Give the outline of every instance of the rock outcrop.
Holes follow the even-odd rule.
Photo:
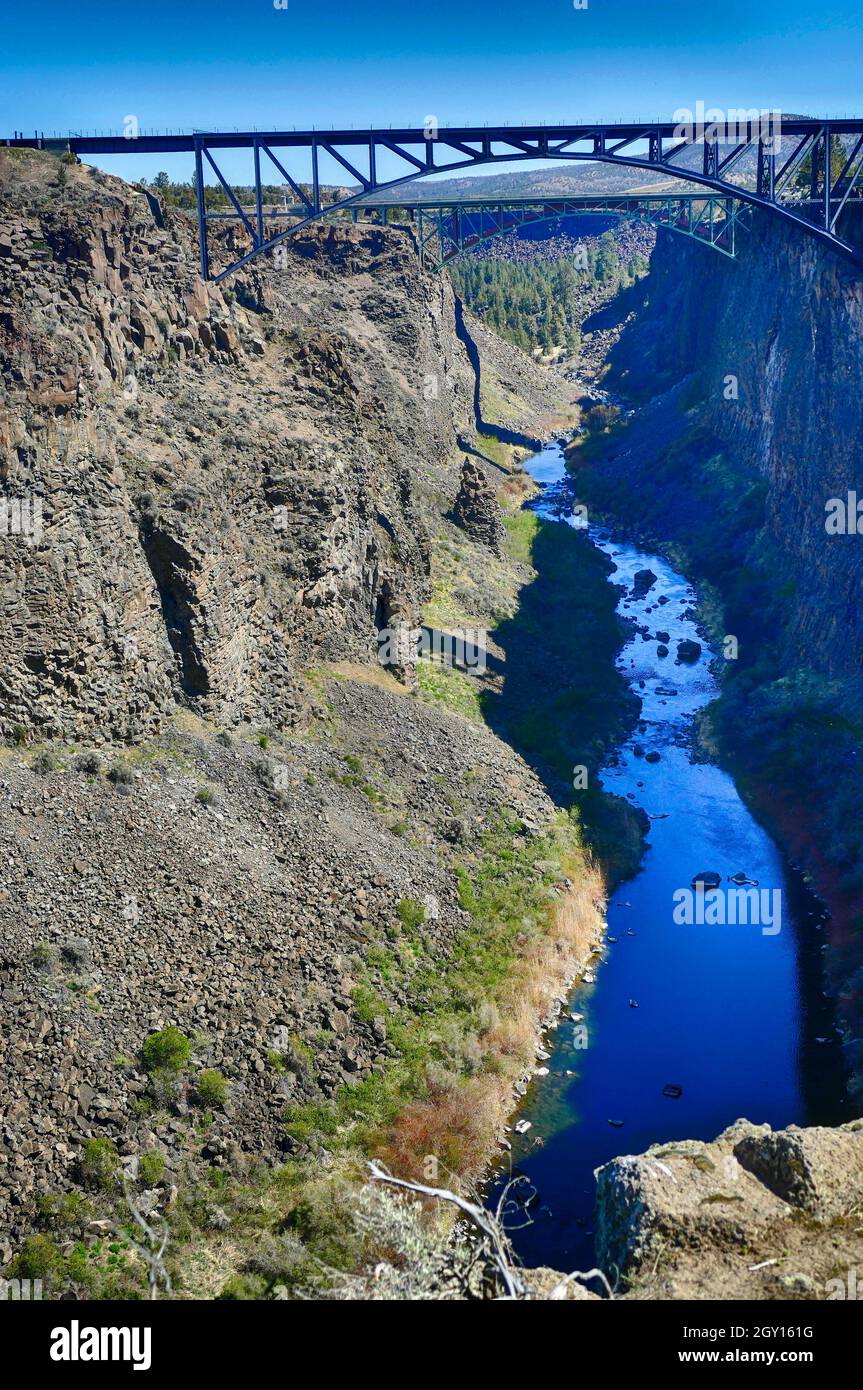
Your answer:
[[[622,1280],[628,1296],[643,1298],[826,1298],[834,1291],[828,1283],[845,1275],[863,1260],[863,1119],[833,1129],[792,1127],[779,1132],[740,1119],[711,1143],[688,1141],[652,1146],[644,1155],[617,1158],[597,1171],[597,1258],[609,1277]]]
[[[454,519],[471,538],[489,547],[494,553],[499,554],[506,534],[500,506],[494,489],[487,478],[481,466],[465,456],[462,466],[460,485],[453,508]]]

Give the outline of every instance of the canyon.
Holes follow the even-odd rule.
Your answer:
[[[511,626],[542,594],[540,556],[569,575],[560,602],[579,603],[608,702],[581,700],[591,769],[633,724],[637,711],[613,663],[627,635],[607,591],[611,565],[574,534],[553,538],[522,505],[534,490],[521,465],[530,442],[567,435],[574,494],[674,552],[708,597],[704,620],[739,637],[742,662],[699,727],[832,906],[827,963],[859,1101],[861,953],[855,772],[862,635],[855,537],[825,537],[824,502],[855,487],[861,318],[860,284],[824,253],[756,223],[742,263],[727,267],[701,247],[659,237],[648,276],[606,311],[617,322],[602,385],[638,403],[635,415],[584,446],[576,386],[499,340],[458,305],[447,277],[421,271],[407,229],[341,223],[308,228],[291,240],[285,269],[257,261],[219,287],[199,282],[192,221],[145,190],[37,152],[0,151],[0,479],[20,518],[40,499],[41,534],[8,534],[0,551],[6,629],[0,695],[3,886],[0,1261],[85,1296],[132,1296],[143,1274],[130,1245],[110,1256],[99,1242],[125,1194],[172,1231],[174,1284],[188,1297],[275,1297],[274,1289],[307,1290],[312,1264],[359,1271],[349,1296],[370,1296],[365,1237],[351,1223],[370,1152],[420,1177],[425,1154],[474,1183],[499,1149],[538,1042],[601,933],[609,893],[567,808],[565,771],[540,748],[525,752],[524,710],[581,680],[579,651],[547,650],[535,623],[517,667]],[[681,1259],[633,1297],[718,1296],[762,1211],[784,1231],[797,1206],[825,1246],[840,1239],[857,1258],[856,1187],[824,1204],[807,1196],[861,1161],[859,1121],[838,1131],[802,1131],[809,1186],[781,1188],[766,1154],[798,1140],[741,1132],[660,1160],[682,1175],[733,1152],[750,1165],[736,1224],[706,1219],[698,1178],[679,1223]],[[647,1158],[618,1160],[599,1176],[604,1264],[639,1268],[678,1220]],[[488,630],[489,669],[483,678],[378,661],[379,634],[399,626]],[[773,717],[806,749],[823,732],[824,764],[785,774],[785,744],[767,767],[756,731]],[[607,795],[593,811],[594,845],[627,834],[640,844],[632,816]],[[147,1039],[176,1040],[186,1040],[182,1065],[148,1063]],[[794,1290],[766,1280],[757,1297],[818,1296],[815,1275]],[[744,700],[756,714],[749,737],[730,738]]]

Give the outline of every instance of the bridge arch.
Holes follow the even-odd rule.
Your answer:
[[[481,244],[518,231],[521,227],[548,225],[563,218],[588,216],[642,221],[694,240],[730,258],[736,257],[737,228],[745,225],[746,205],[739,200],[688,195],[674,197],[611,195],[605,197],[533,200],[492,200],[453,204],[394,205],[407,208],[418,219],[418,240],[421,259],[436,270]]]

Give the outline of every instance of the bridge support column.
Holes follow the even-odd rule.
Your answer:
[[[209,280],[209,266],[204,188],[202,160],[202,149],[200,141],[195,141],[195,162],[200,261],[200,276],[205,282]]]
[[[770,138],[770,145],[769,149],[763,139],[759,139],[757,157],[757,191],[759,195],[774,201],[775,197],[775,150],[772,136]]]
[[[262,246],[264,239],[264,225],[262,207],[262,196],[260,166],[260,142],[255,138],[253,145],[255,181],[256,215],[257,221],[258,245]]]

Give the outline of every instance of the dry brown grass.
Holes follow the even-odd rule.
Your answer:
[[[500,1019],[480,1035],[483,1062],[480,1074],[450,1089],[437,1088],[430,1097],[404,1107],[390,1128],[378,1152],[394,1174],[414,1180],[428,1180],[427,1160],[436,1157],[441,1178],[470,1185],[478,1178],[498,1151],[497,1140],[514,1106],[513,1084],[533,1068],[540,1028],[555,1015],[557,1003],[599,938],[602,917],[596,905],[605,895],[601,873],[585,856],[567,866],[573,887],[549,910],[544,932],[528,940],[514,960],[510,980],[497,1006]]]
[[[325,674],[340,679],[375,685],[394,694],[407,695],[411,693],[407,687],[399,682],[378,662],[363,664],[344,660],[336,662],[322,664],[319,669]]]
[[[488,1160],[489,1133],[494,1134],[498,1118],[497,1090],[501,1089],[498,1078],[476,1078],[455,1090],[437,1089],[425,1100],[416,1102],[403,1109],[381,1147],[380,1156],[394,1174],[417,1181],[433,1179],[470,1181],[479,1175]],[[435,1159],[438,1171],[430,1172],[427,1166],[429,1158]],[[490,1087],[489,1079],[497,1083]]]

